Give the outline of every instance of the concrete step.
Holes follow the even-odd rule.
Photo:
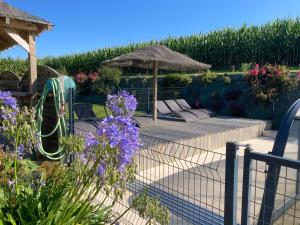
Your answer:
[[[277,131],[275,130],[265,130],[264,132],[263,130],[263,135],[264,137],[268,137],[275,138],[277,134]]]

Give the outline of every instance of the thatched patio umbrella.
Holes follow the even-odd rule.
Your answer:
[[[153,69],[154,73],[153,80],[153,120],[156,124],[157,118],[157,73],[158,69],[179,71],[180,70],[205,70],[210,68],[211,66],[194,60],[185,55],[181,54],[170,49],[165,46],[161,45],[157,45],[144,48],[138,49],[132,52],[115,58],[111,60],[103,61],[103,65],[119,67],[137,67],[147,69]]]

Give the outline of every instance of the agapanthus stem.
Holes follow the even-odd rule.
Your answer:
[[[18,197],[18,179],[17,168],[18,152],[18,136],[17,134],[15,146],[14,162],[14,170],[15,184],[15,188],[16,194]]]
[[[105,202],[109,196],[113,188],[112,186],[107,194],[106,192],[106,195],[102,202],[96,207],[97,210],[100,209]]]

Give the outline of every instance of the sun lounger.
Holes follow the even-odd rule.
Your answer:
[[[101,119],[97,117],[92,108],[92,104],[84,103],[78,103],[74,104],[74,109],[77,116],[80,121],[85,122],[90,125],[95,127],[96,129],[98,126],[98,122],[102,121],[101,120]]]
[[[192,109],[188,103],[187,103],[185,99],[177,99],[175,100],[182,110],[187,111],[194,112],[201,111],[205,113],[211,117],[216,116],[216,113],[208,109]]]
[[[92,108],[92,105],[87,103],[78,103],[74,105],[74,109],[77,116],[79,120],[86,121],[100,120],[95,114]]]
[[[157,102],[157,109],[160,114],[160,115],[168,117],[175,117],[180,118],[187,122],[196,121],[198,118],[193,114],[188,112],[182,111],[183,110],[177,112],[177,111],[170,110],[170,109],[166,104],[164,101],[160,100],[158,101]]]
[[[133,116],[132,118],[133,122],[137,125],[135,126],[141,127],[145,127],[154,125],[153,124],[153,120],[151,116]]]
[[[190,109],[192,110],[184,110],[179,106],[175,100],[165,100],[166,104],[169,106],[172,111],[177,112],[183,111],[186,112],[190,113],[194,115],[199,119],[205,119],[211,117],[208,114],[202,111],[194,110]]]

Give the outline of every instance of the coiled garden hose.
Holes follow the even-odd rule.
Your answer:
[[[55,78],[50,78],[46,83],[41,96],[35,108],[36,112],[37,134],[38,144],[37,148],[40,153],[49,159],[56,160],[60,159],[64,156],[63,153],[64,150],[60,143],[58,145],[58,150],[49,152],[45,150],[42,144],[42,139],[53,135],[57,130],[58,134],[58,139],[67,135],[67,130],[64,115],[64,106],[65,102],[63,89],[59,79]],[[47,96],[50,91],[52,91],[54,100],[55,109],[57,117],[57,121],[55,126],[53,130],[47,134],[42,134],[43,114],[43,109]]]

